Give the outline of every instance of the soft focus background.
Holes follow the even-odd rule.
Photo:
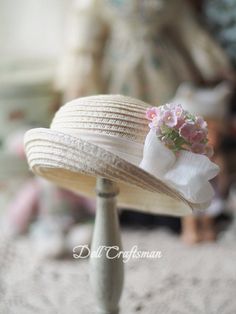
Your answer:
[[[75,245],[90,243],[95,209],[94,201],[71,193],[33,176],[28,169],[23,146],[23,136],[26,130],[37,126],[48,127],[56,110],[68,100],[83,96],[104,93],[119,93],[139,98],[155,106],[170,102],[179,102],[191,111],[204,117],[208,121],[210,141],[216,151],[213,160],[221,166],[221,173],[214,182],[215,198],[205,214],[187,217],[182,219],[136,213],[123,208],[120,213],[124,250],[130,249],[136,244],[140,250],[162,250],[163,257],[158,260],[131,260],[126,265],[126,280],[121,305],[121,313],[236,314],[235,292],[236,288],[236,113],[236,0],[208,0],[202,1],[176,0],[26,0],[0,0],[0,314],[23,313],[94,313],[94,299],[88,283],[88,260],[73,260],[72,250]]]

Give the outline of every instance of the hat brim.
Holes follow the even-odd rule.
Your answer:
[[[60,186],[85,196],[95,197],[96,176],[104,177],[119,183],[119,194],[117,198],[119,207],[133,209],[145,212],[175,216],[182,216],[191,214],[194,206],[175,190],[170,187],[163,182],[142,169],[132,164],[110,152],[96,145],[73,136],[50,129],[39,128],[28,131],[25,136],[25,146],[27,158],[31,169],[35,174],[45,178]]]

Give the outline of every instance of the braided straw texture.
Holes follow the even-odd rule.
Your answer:
[[[111,135],[124,138],[138,142],[143,144],[148,131],[148,124],[145,118],[145,113],[146,109],[149,105],[148,104],[133,98],[120,95],[101,95],[97,96],[84,97],[68,103],[61,108],[56,114],[52,122],[51,127],[52,129],[72,133],[76,130],[77,133],[84,130],[102,134]]]

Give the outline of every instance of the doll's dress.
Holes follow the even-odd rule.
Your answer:
[[[218,64],[223,67],[228,67],[225,56],[195,20],[195,17],[191,9],[185,1],[179,0],[158,1],[146,0],[132,0],[128,1],[122,0],[108,0],[108,16],[110,16],[111,26],[111,33],[104,54],[104,68],[107,85],[107,90],[111,93],[119,93],[139,98],[153,104],[161,104],[169,100],[174,94],[180,83],[184,81],[199,81],[199,79],[206,79],[217,76],[216,69]]]
[[[59,64],[59,69],[55,84],[56,89],[63,92],[65,101],[82,96],[100,93],[118,93],[139,98],[155,104],[168,100],[174,93],[180,82],[193,79],[193,75],[189,70],[184,59],[164,31],[165,20],[169,13],[169,6],[165,5],[164,10],[158,6],[159,1],[115,0],[102,1],[96,0],[88,0],[86,7],[75,0],[68,23],[64,55]],[[153,5],[154,1],[158,5]]]
[[[162,104],[173,97],[177,88],[182,81],[189,81],[197,83],[202,81],[213,80],[222,72],[229,68],[229,63],[223,52],[207,33],[197,19],[192,9],[185,0],[169,0],[165,1],[141,0],[95,0],[79,1],[75,0],[69,20],[70,27],[68,29],[64,56],[61,60],[60,70],[57,76],[55,87],[63,93],[66,101],[75,98],[87,95],[103,93],[118,93],[138,98],[155,105]]]
[[[166,23],[170,14],[168,6],[163,7],[158,1],[141,1],[133,0],[129,1],[121,0],[110,0],[108,6],[110,10],[111,22],[111,34],[108,41],[104,55],[104,71],[107,84],[107,88],[110,93],[119,93],[139,98],[153,104],[160,104],[168,100],[174,93],[180,82],[184,80],[193,80],[194,76],[189,69],[183,57],[178,49],[166,34]]]

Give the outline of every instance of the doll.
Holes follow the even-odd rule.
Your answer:
[[[220,142],[225,130],[223,121],[226,119],[230,97],[232,93],[232,85],[226,82],[222,82],[213,88],[197,88],[192,85],[184,83],[179,87],[175,96],[172,101],[176,103],[181,103],[185,109],[189,110],[191,113],[202,116],[207,120],[208,126],[208,134],[209,142],[214,148],[215,153],[211,159],[220,166],[221,171],[218,177],[212,182],[215,189],[215,196],[211,204],[203,214],[193,215],[182,218],[182,237],[183,241],[189,244],[193,244],[202,241],[214,241],[216,238],[216,234],[214,226],[214,217],[218,215],[223,210],[225,205],[224,198],[228,183],[227,172],[223,155],[219,148]]]
[[[229,73],[231,69],[229,62],[222,50],[209,35],[198,20],[192,8],[185,0],[151,1],[133,0],[129,1],[111,0],[106,1],[94,0],[85,1],[74,1],[68,25],[67,40],[65,44],[64,55],[60,60],[59,70],[55,84],[55,88],[64,95],[64,100],[97,93],[119,93],[139,98],[155,105],[160,105],[172,98],[179,84],[184,81],[192,81],[196,83],[210,82],[220,78],[223,73]]]

